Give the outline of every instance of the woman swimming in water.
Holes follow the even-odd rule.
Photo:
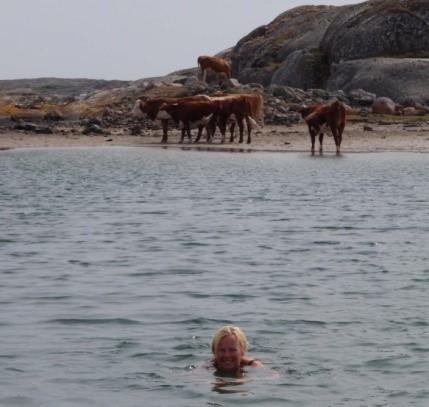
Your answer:
[[[245,355],[247,348],[247,340],[243,331],[239,327],[227,325],[216,331],[212,341],[212,351],[213,355],[212,362],[213,365],[219,373],[226,374],[233,377],[241,377],[244,366],[259,367],[263,367],[263,364],[258,360]]]

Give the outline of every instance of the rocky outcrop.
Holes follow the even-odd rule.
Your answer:
[[[257,82],[267,86],[272,83],[276,83],[298,87],[298,82],[314,81],[310,77],[321,77],[316,66],[323,63],[323,57],[318,50],[325,32],[338,13],[338,8],[330,6],[303,6],[287,11],[276,18],[271,24],[257,28],[237,43],[231,54],[231,59],[233,67],[233,73],[242,83]],[[302,67],[301,59],[314,61],[311,70],[308,66],[305,77],[300,71]],[[297,78],[297,83],[291,79],[287,84],[286,79],[289,75]],[[288,61],[289,57],[293,58],[293,62]],[[317,82],[314,87],[320,87]],[[275,82],[271,81],[275,75]],[[322,77],[319,82],[324,82]]]
[[[386,96],[400,102],[407,98],[423,104],[429,104],[429,2],[425,0],[372,0],[359,4],[339,7],[315,6],[305,6],[292,9],[278,16],[272,23],[258,28],[238,42],[231,54],[234,75],[243,83],[258,82],[266,86],[275,84],[305,89],[316,88],[351,90],[361,88],[378,96]]]
[[[396,111],[396,105],[394,101],[389,98],[385,97],[382,97],[375,99],[372,106],[372,112],[378,114],[383,114],[394,115]]]
[[[46,78],[37,78],[33,79],[0,80],[0,94],[25,94],[29,95],[34,94],[40,97],[44,97],[48,96],[52,98],[54,95],[58,98],[77,97],[81,94],[83,89],[87,92],[123,87],[131,83],[126,81],[114,80],[109,81],[105,80],[85,79]]]
[[[397,58],[370,58],[342,62],[331,65],[331,75],[326,84],[326,88],[330,90],[341,89],[348,91],[359,88],[369,90],[377,95],[389,97],[399,103],[403,103],[410,100],[420,104],[429,104],[429,59]]]
[[[362,3],[342,8],[326,32],[322,41],[321,48],[328,56],[330,61],[337,62],[344,60],[350,60],[377,57],[398,57],[429,58],[429,2],[425,0],[372,0]]]

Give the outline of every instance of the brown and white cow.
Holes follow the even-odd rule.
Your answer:
[[[313,105],[309,107],[301,109],[301,114],[305,115],[304,119],[307,123],[311,139],[311,152],[314,153],[315,149],[315,139],[318,134],[319,136],[319,153],[323,152],[323,134],[326,128],[330,129],[335,140],[337,154],[340,154],[340,150],[342,139],[342,134],[345,126],[346,118],[346,110],[343,103],[337,100],[330,104]]]
[[[192,100],[184,100],[173,103],[167,102],[160,106],[158,117],[163,120],[172,120],[181,125],[182,131],[180,143],[184,141],[185,134],[187,134],[189,141],[192,141],[190,129],[198,126],[198,139],[200,138],[202,130],[205,126],[209,132],[210,127],[208,125],[210,121],[215,114],[218,107],[211,101],[204,100],[200,101]],[[207,138],[210,139],[210,133]]]
[[[244,98],[248,106],[248,113],[251,119],[250,123],[253,126],[258,125],[258,123],[263,126],[264,122],[264,111],[263,113],[264,101],[262,95],[255,93],[249,93],[245,94],[240,94],[240,96]],[[231,133],[230,142],[234,142],[234,121],[230,127]],[[243,141],[242,133],[240,130],[240,135],[239,142],[242,143]],[[250,136],[251,128],[248,127],[249,138]]]
[[[214,135],[216,127],[219,127],[222,136],[221,141],[223,143],[225,139],[226,127],[229,122],[230,128],[230,142],[234,142],[234,133],[235,125],[237,124],[239,128],[240,134],[239,142],[242,143],[244,134],[244,122],[246,122],[248,134],[247,143],[251,143],[251,132],[253,127],[257,125],[256,120],[263,121],[263,99],[261,95],[257,94],[230,94],[217,92],[210,98],[218,105],[218,110],[215,117],[216,123],[211,122],[212,127],[210,132]]]
[[[203,95],[198,95],[194,96],[178,98],[158,98],[148,99],[140,98],[136,101],[132,110],[131,114],[136,117],[146,117],[153,121],[159,121],[162,127],[163,133],[161,141],[162,143],[166,143],[168,139],[168,119],[158,117],[159,111],[161,106],[167,103],[175,103],[189,101],[208,101],[211,99],[207,96]]]
[[[244,122],[246,122],[248,133],[247,143],[251,143],[251,133],[252,127],[256,122],[251,118],[250,105],[246,99],[242,95],[235,94],[231,95],[212,97],[213,102],[217,107],[216,113],[211,123],[211,130],[210,132],[213,136],[217,125],[221,133],[221,143],[225,143],[225,136],[227,123],[232,120],[231,129],[231,136],[230,141],[233,142],[233,134],[235,123],[237,123],[240,131],[240,142],[243,142],[244,128]]]
[[[203,55],[198,57],[198,65],[200,68],[203,81],[206,81],[207,71],[209,69],[221,75],[225,75],[226,79],[231,79],[231,65],[225,59],[217,57]]]

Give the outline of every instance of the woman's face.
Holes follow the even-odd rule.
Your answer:
[[[235,336],[231,335],[225,335],[220,341],[215,352],[215,360],[216,366],[219,370],[228,371],[235,371],[239,369],[241,365],[241,361],[243,354],[243,352]]]

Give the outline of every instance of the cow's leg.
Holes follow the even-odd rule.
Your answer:
[[[161,143],[167,143],[168,135],[168,120],[163,120],[161,121],[163,134],[162,138]]]
[[[233,121],[230,126],[230,141],[231,143],[234,142],[234,135],[235,125],[235,121]]]
[[[209,143],[210,143],[212,136],[213,132],[214,134],[215,126],[213,130],[213,125],[210,121],[205,127],[206,131],[206,142]]]
[[[216,133],[216,128],[218,119],[216,114],[213,114],[213,115],[206,126],[207,136],[207,143],[211,143],[214,137],[215,131]]]
[[[194,143],[198,143],[201,137],[204,126],[198,126],[198,131],[197,136],[194,142]]]
[[[251,142],[251,137],[252,125],[250,120],[248,116],[246,116],[246,122],[248,133],[247,145],[248,144],[252,143]]]
[[[192,140],[190,126],[189,121],[186,125],[186,131],[188,138],[189,143],[192,143]]]
[[[331,129],[334,139],[336,147],[336,154],[339,155],[340,153],[340,138],[338,134],[337,129],[335,126],[332,126]]]
[[[239,143],[243,143],[244,132],[244,128],[243,119],[241,118],[237,118],[237,122],[239,129],[239,135],[240,133],[239,139]]]
[[[316,134],[317,132],[313,129],[310,128],[309,131],[310,131],[311,143],[311,151],[312,155],[314,155],[315,149],[315,144]]]
[[[208,143],[212,143],[213,140],[216,132],[216,124],[209,126],[210,131],[207,134],[207,141]]]
[[[210,122],[205,128],[206,128],[206,142],[209,143],[211,142],[212,134],[215,132],[213,131],[212,130],[212,126]]]
[[[339,145],[340,148],[341,146],[342,140],[342,136],[344,129],[345,125],[344,121],[343,123],[341,123],[338,129]]]
[[[341,132],[338,132],[338,153],[340,153],[340,151],[342,140],[342,136]]]
[[[225,119],[221,119],[219,122],[219,129],[221,133],[221,143],[223,144],[225,141],[226,134],[227,120]]]
[[[220,119],[219,119],[218,115],[215,115],[212,119],[210,123],[210,130],[211,128],[210,138],[209,142],[211,143],[214,139],[219,122]]]
[[[340,143],[341,145],[340,139],[338,135],[335,136],[336,150],[336,154],[339,155],[340,153]]]
[[[323,152],[323,142],[324,134],[322,131],[319,135],[319,153],[322,154]]]
[[[179,143],[183,143],[184,142],[185,132],[185,128],[186,127],[182,126],[181,133],[181,138],[179,142]]]
[[[208,69],[202,69],[202,78],[203,82],[206,82],[207,70]]]

